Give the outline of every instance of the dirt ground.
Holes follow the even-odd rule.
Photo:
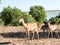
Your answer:
[[[60,45],[60,39],[51,38],[45,39],[40,39],[36,40],[38,39],[30,40],[23,39],[21,38],[22,39],[18,38],[0,38],[0,45]]]
[[[25,33],[20,33],[16,32],[18,33],[1,33],[0,36],[0,45],[60,45],[60,38],[41,38],[37,39],[29,40],[24,37],[24,34],[26,37]],[[35,37],[37,37],[36,34]],[[21,35],[22,35],[22,36],[21,37]]]

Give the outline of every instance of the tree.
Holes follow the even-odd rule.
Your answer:
[[[15,6],[13,9],[13,18],[12,22],[14,23],[11,24],[16,25],[20,25],[19,21],[20,17],[23,17],[25,22],[27,23],[30,22],[36,22],[34,18],[30,15],[25,12],[23,12],[17,8]]]
[[[36,21],[33,16],[32,18],[32,15],[30,15],[25,12],[23,12],[23,17],[26,23],[32,22],[36,22]]]
[[[49,20],[49,22],[54,24],[55,22],[56,24],[56,18],[55,17],[51,17]]]
[[[60,22],[60,18],[52,17],[49,19],[49,23],[50,22],[53,24],[59,24]]]
[[[43,6],[34,6],[30,8],[30,10],[29,14],[33,16],[31,17],[35,17],[33,18],[39,23],[44,23],[42,22],[46,21],[46,13]]]
[[[2,20],[1,15],[0,13],[0,25],[3,25],[4,23]]]
[[[58,16],[55,17],[58,24],[60,24],[60,14],[59,12]]]
[[[3,11],[1,13],[1,17],[4,22],[4,25],[9,25],[16,26],[20,25],[19,21],[20,17],[24,17],[24,19],[26,23],[31,22],[35,22],[35,19],[30,15],[25,12],[23,12],[17,8],[15,7],[12,9],[9,5],[7,8],[3,8]]]
[[[56,18],[60,18],[60,12],[57,17],[56,15]]]
[[[13,13],[12,18],[13,16],[11,23],[12,25],[16,26],[20,25],[19,21],[18,21],[20,16],[22,16],[22,11],[19,9],[15,7],[13,9]]]
[[[3,8],[3,11],[1,13],[1,17],[4,22],[4,25],[7,25],[11,23],[13,12],[11,7],[9,5],[7,8]]]
[[[9,5],[7,8],[3,8],[3,11],[1,13],[1,17],[4,22],[4,25],[15,25],[19,24],[18,19],[19,21],[19,16],[21,16],[22,15],[22,11],[15,7],[12,9]]]

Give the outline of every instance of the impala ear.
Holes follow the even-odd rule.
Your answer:
[[[25,17],[22,16],[19,17],[20,19]]]
[[[23,16],[20,18],[25,18]]]
[[[24,16],[20,17],[24,19],[25,17]]]

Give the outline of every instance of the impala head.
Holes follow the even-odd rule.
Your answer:
[[[20,23],[24,21],[24,19],[22,17],[19,21]]]

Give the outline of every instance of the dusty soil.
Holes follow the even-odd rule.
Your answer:
[[[4,45],[60,45],[60,39],[51,38],[45,39],[37,39],[39,40],[36,39],[32,40],[28,40],[20,38],[21,39],[17,38],[0,38],[0,45],[1,45],[1,43]]]

